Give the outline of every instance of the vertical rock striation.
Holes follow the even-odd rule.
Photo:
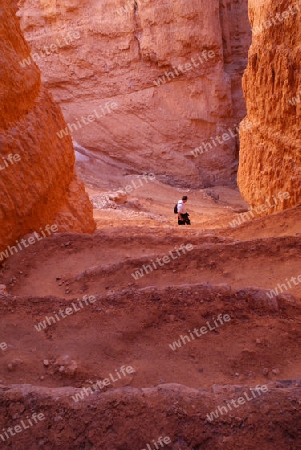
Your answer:
[[[168,0],[163,3],[159,0],[68,0],[25,0],[20,11],[22,27],[33,51],[33,57],[43,72],[43,80],[61,106],[67,121],[72,124],[72,135],[79,144],[130,165],[140,171],[154,172],[165,181],[182,185],[199,186],[234,183],[238,162],[238,138],[232,135],[221,137],[231,129],[236,134],[235,127],[246,114],[241,87],[241,78],[247,63],[247,51],[252,37],[247,14],[247,0]],[[114,102],[118,107],[109,113],[105,108],[106,102]],[[194,156],[193,151],[198,148],[202,149]]]
[[[301,55],[301,2],[297,0],[271,0],[267,1],[249,0],[249,15],[253,30],[253,39],[249,54],[248,66],[243,79],[243,85],[247,106],[247,116],[242,123],[244,126],[240,133],[241,148],[238,181],[241,192],[247,202],[254,207],[259,206],[281,193],[288,192],[289,198],[277,201],[277,205],[260,212],[267,214],[300,204],[301,188],[301,77],[300,65]]]
[[[92,206],[85,191],[83,183],[77,179],[74,169],[74,152],[70,136],[61,141],[56,134],[56,130],[66,126],[61,112],[46,89],[42,86],[38,67],[34,64],[22,68],[18,62],[30,54],[29,47],[22,35],[16,13],[15,5],[6,0],[0,0],[0,46],[1,50],[0,83],[0,236],[0,248],[4,248],[26,233],[36,231],[48,224],[56,224],[59,231],[93,232],[95,227]]]

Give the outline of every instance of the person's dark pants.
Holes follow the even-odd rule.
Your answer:
[[[189,214],[187,213],[183,214],[181,214],[182,218],[182,221],[178,216],[178,225],[183,225],[188,224],[186,225],[191,225],[189,217]]]

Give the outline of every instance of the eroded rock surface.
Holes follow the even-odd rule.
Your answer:
[[[68,449],[93,448],[124,450],[147,448],[155,449],[154,443],[160,437],[170,437],[165,449],[182,450],[198,449],[210,446],[214,450],[224,449],[228,450],[241,449],[255,450],[263,446],[266,450],[299,449],[300,430],[295,424],[300,422],[301,417],[299,405],[301,400],[300,380],[279,382],[259,386],[267,392],[240,385],[214,386],[215,393],[193,389],[177,384],[166,384],[151,388],[136,389],[131,387],[104,392],[86,393],[82,390],[65,387],[54,389],[24,385],[0,386],[1,412],[4,417],[3,425],[8,437],[2,432],[5,440],[2,448],[9,448],[12,441],[15,450],[27,448],[52,448],[59,442],[64,442]],[[31,430],[25,430],[21,427],[23,432],[10,437],[7,430],[12,424],[19,425],[22,421]],[[246,400],[244,405],[228,406],[232,399],[237,400],[238,398]],[[83,399],[76,402],[71,398],[82,395]],[[34,413],[37,421],[31,418]],[[25,416],[31,420],[32,427]]]
[[[301,10],[300,2],[289,0],[278,2],[269,1],[261,2],[250,0],[249,5],[249,15],[254,30],[252,45],[249,52],[249,63],[243,79],[243,84],[247,104],[248,116],[242,123],[247,126],[241,130],[240,135],[241,144],[238,183],[243,196],[250,205],[257,207],[264,205],[268,199],[274,205],[272,212],[282,210],[300,204],[301,186],[301,142],[300,135],[301,127],[300,118],[301,114],[300,91],[301,83],[300,68],[300,48],[301,28],[300,24]],[[287,192],[290,196],[279,201],[279,193]],[[272,209],[262,207],[261,214],[270,214]],[[277,199],[277,205],[274,201],[273,197]]]
[[[194,2],[168,0],[167,2],[143,0],[135,1],[107,0],[101,3],[97,0],[49,1],[25,0],[20,12],[22,27],[33,51],[33,57],[42,70],[44,80],[61,106],[76,142],[89,149],[98,151],[119,161],[124,161],[139,170],[158,174],[163,180],[184,185],[204,186],[233,183],[237,166],[238,148],[237,137],[230,134],[228,128],[236,135],[235,127],[246,113],[241,86],[241,76],[246,65],[251,33],[247,15],[247,0],[201,0]],[[194,158],[192,151],[209,142],[206,149]]]
[[[1,50],[0,103],[0,192],[0,219],[1,223],[0,234],[0,248],[5,247],[27,233],[34,231],[40,232],[40,228],[46,225],[56,224],[59,231],[93,232],[95,227],[91,205],[82,182],[78,180],[74,168],[74,153],[71,138],[60,139],[56,134],[56,129],[65,127],[65,122],[59,107],[54,102],[50,93],[42,86],[38,67],[34,64],[22,68],[19,62],[29,54],[29,48],[21,32],[18,19],[15,15],[16,11],[8,1],[2,0],[0,7],[1,18],[0,29]]]

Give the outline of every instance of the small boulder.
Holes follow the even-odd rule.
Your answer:
[[[78,365],[74,359],[73,361],[69,355],[64,355],[62,356],[57,358],[54,365],[59,367],[59,372],[68,375],[74,375],[78,367]]]
[[[117,204],[123,204],[127,202],[127,196],[126,192],[120,190],[109,194],[109,199]]]
[[[0,295],[7,295],[8,293],[6,287],[6,285],[2,284],[0,284]]]
[[[78,367],[78,366],[75,360],[71,360],[70,362],[65,369],[65,373],[68,375],[74,375]]]

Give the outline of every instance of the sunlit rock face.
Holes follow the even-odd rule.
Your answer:
[[[253,206],[263,214],[268,214],[300,204],[301,188],[301,141],[300,137],[301,125],[300,119],[301,113],[301,75],[300,71],[301,1],[285,0],[281,2],[249,0],[249,13],[253,31],[253,39],[249,54],[249,63],[243,79],[243,85],[247,106],[248,115],[242,124],[243,128],[240,133],[241,144],[239,172],[238,180],[240,189],[246,201]],[[268,206],[268,200],[272,206]]]
[[[158,0],[80,0],[25,0],[20,10],[21,24],[32,50],[32,56],[41,68],[44,82],[61,106],[75,141],[88,149],[97,151],[118,161],[127,164],[141,172],[153,172],[167,182],[184,186],[203,186],[234,183],[238,162],[238,140],[236,126],[246,113],[240,80],[247,63],[247,51],[250,43],[251,31],[247,14],[247,0],[200,0],[196,1],[170,0],[163,3]]]
[[[41,227],[56,224],[59,231],[93,232],[95,226],[92,213],[92,206],[87,196],[82,182],[78,180],[74,170],[74,152],[70,136],[60,139],[56,134],[56,130],[66,126],[61,110],[54,102],[51,96],[41,83],[40,72],[37,66],[33,63],[23,68],[19,63],[31,53],[22,34],[16,14],[15,4],[5,0],[0,1],[0,45],[1,49],[0,84],[0,219],[0,248],[4,248],[25,234],[34,231],[40,232]]]

